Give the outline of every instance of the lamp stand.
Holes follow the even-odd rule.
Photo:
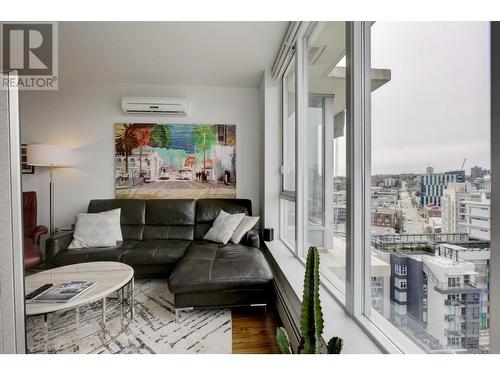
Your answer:
[[[54,192],[53,171],[53,167],[51,164],[50,168],[50,172],[49,193],[49,233],[51,237],[53,236],[55,232],[54,219],[54,211],[55,213],[54,204]]]

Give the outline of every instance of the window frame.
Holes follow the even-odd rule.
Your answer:
[[[306,258],[305,248],[308,246],[307,236],[308,228],[308,202],[307,161],[307,108],[309,107],[308,66],[307,56],[308,54],[309,40],[319,22],[309,22],[302,30],[297,39],[296,48],[298,69],[297,70],[298,78],[296,81],[297,85],[296,89],[300,96],[298,97],[297,104],[300,108],[297,124],[298,135],[296,139],[298,143],[300,157],[297,158],[297,175],[296,188],[300,194],[297,198],[297,202],[300,202],[301,213],[297,212],[298,226],[297,249],[296,256],[304,265]],[[345,294],[346,286],[338,276],[326,277],[320,269],[320,274],[325,288],[341,305],[345,306],[346,302]],[[326,119],[324,117],[322,133],[323,160],[322,164],[323,176],[322,184],[324,193],[322,199],[323,208],[322,217],[323,225],[326,225],[327,207],[326,201],[327,185],[327,176],[329,175],[326,170],[328,165],[327,144],[327,137],[328,133]],[[323,98],[323,116],[326,117],[329,113],[333,116],[334,110],[334,102],[328,102],[332,96],[316,94],[312,96]],[[333,138],[334,132],[334,123],[330,133]],[[347,34],[348,22],[344,21]],[[346,55],[349,53],[346,43]],[[303,255],[300,251],[300,248],[304,250]],[[346,82],[346,96],[347,94],[347,80]],[[299,140],[303,141],[301,144]],[[333,177],[333,170],[331,174]]]
[[[281,76],[281,139],[282,143],[281,156],[280,213],[280,238],[282,242],[294,255],[305,266],[305,255],[303,251],[307,245],[307,182],[304,177],[306,175],[307,167],[306,153],[307,149],[306,141],[307,129],[307,109],[309,101],[309,95],[307,75],[307,54],[308,40],[318,23],[319,22],[302,22],[292,53]],[[292,68],[295,69],[295,178],[295,191],[288,191],[284,189],[285,155],[286,150],[285,142],[287,111],[287,85],[286,78]],[[286,240],[283,228],[285,221],[285,201],[292,201],[295,205],[295,247]],[[340,279],[332,280],[321,275],[323,284],[329,293],[341,304],[345,306],[345,287]],[[323,128],[323,149],[326,150],[325,128]],[[326,170],[325,153],[323,151],[323,170]],[[325,110],[333,110],[329,104]],[[323,207],[327,196],[323,195]],[[323,225],[325,222],[325,213],[323,212]],[[326,176],[322,184],[326,186]],[[346,22],[346,33],[348,22]]]
[[[346,231],[346,311],[385,353],[426,353],[420,346],[393,326],[371,306],[370,286],[371,272],[371,37],[371,21],[349,21],[346,33],[346,71],[347,89],[346,108],[347,138],[346,142],[347,154],[346,178],[347,182],[347,213],[348,217]]]
[[[295,187],[295,191],[285,189],[285,162],[287,149],[285,139],[287,133],[286,128],[288,105],[286,101],[288,97],[288,89],[286,79],[285,79],[292,69],[295,69],[295,93],[297,90],[297,64],[295,51],[293,51],[284,71],[281,80],[281,139],[282,143],[281,152],[281,164],[280,193],[280,197],[286,199],[295,201],[296,193],[296,184]],[[295,134],[297,131],[297,115],[295,114]],[[295,97],[295,113],[297,113],[297,101]],[[295,153],[295,168],[296,168],[297,155]],[[295,149],[297,142],[295,137]],[[297,172],[295,169],[295,175],[296,177]],[[295,178],[295,184],[297,179]]]
[[[280,171],[281,175],[280,182],[279,206],[280,214],[280,239],[283,243],[292,253],[296,254],[297,248],[297,214],[296,209],[297,205],[296,194],[296,185],[297,181],[295,181],[295,191],[285,190],[285,156],[287,148],[286,145],[286,126],[288,106],[287,102],[288,94],[288,88],[286,78],[292,69],[295,69],[295,92],[297,92],[297,67],[295,50],[292,50],[292,53],[287,62],[281,78],[281,164]],[[295,233],[294,244],[290,244],[285,237],[285,230],[282,229],[285,222],[286,206],[283,201],[285,200],[293,202],[295,206]],[[297,117],[295,114],[295,133],[297,129]],[[297,101],[295,96],[295,112],[297,109]],[[297,163],[297,156],[295,153],[295,168]],[[295,175],[297,178],[297,171],[295,170]]]

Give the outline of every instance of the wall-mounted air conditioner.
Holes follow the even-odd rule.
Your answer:
[[[160,97],[123,97],[121,101],[122,109],[126,114],[145,114],[168,115],[173,115],[186,116],[187,112],[188,102],[186,98]]]

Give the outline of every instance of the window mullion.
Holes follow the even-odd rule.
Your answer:
[[[364,230],[362,254],[363,296],[362,314],[369,315],[371,310],[371,40],[370,38],[372,22],[362,22],[362,54],[363,64],[362,68],[363,98],[363,123],[362,125],[364,134],[363,141],[364,142],[363,149],[364,177],[363,181],[364,201],[363,199],[364,221],[363,230]]]
[[[369,240],[370,228],[369,206],[370,202],[370,167],[369,120],[367,115],[369,92],[369,57],[367,57],[367,36],[369,23],[361,22],[349,22],[346,29],[347,67],[347,114],[347,164],[346,177],[347,215],[346,238],[346,310],[353,316],[360,316],[368,311],[370,305],[369,300],[370,248]]]

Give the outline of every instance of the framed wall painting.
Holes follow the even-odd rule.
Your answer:
[[[157,198],[235,198],[237,181],[236,160],[236,125],[216,124],[172,124],[150,123],[115,123],[115,192],[116,198],[152,199]]]
[[[27,163],[27,144],[21,144],[21,170],[22,174],[34,174],[35,172],[35,166],[29,165]]]

